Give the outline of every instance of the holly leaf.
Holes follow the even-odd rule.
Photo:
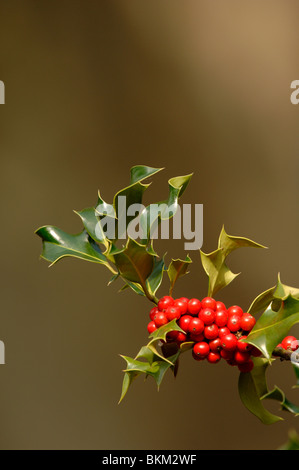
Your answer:
[[[253,414],[260,419],[263,424],[272,424],[281,420],[282,418],[271,413],[266,409],[264,407],[261,401],[263,397],[267,395],[268,391],[266,380],[266,370],[269,364],[267,360],[263,358],[254,358],[254,367],[250,373],[240,373],[238,384],[238,387],[240,398],[245,407]]]
[[[158,350],[158,346],[162,340],[165,342],[167,333],[171,331],[184,331],[177,325],[176,320],[172,320],[172,321],[153,332],[149,337],[150,340],[147,345],[142,347],[134,359],[127,356],[121,356],[126,362],[126,367],[124,370],[125,375],[123,381],[120,402],[122,401],[134,379],[139,375],[144,374],[152,377],[155,379],[158,389],[167,370],[171,369],[175,372],[175,365],[177,360],[183,349],[176,346],[176,348],[171,350],[171,355],[165,354],[164,356],[165,349],[163,349],[163,343],[161,354]]]
[[[129,281],[139,283],[143,286],[146,280],[154,269],[154,255],[148,252],[145,246],[141,245],[133,239],[129,238],[126,244],[126,246],[121,249],[116,249],[108,253],[107,256],[116,266],[122,277]]]
[[[108,249],[110,244],[108,239],[105,235],[102,227],[100,222],[100,218],[98,216],[97,218],[96,209],[93,207],[78,211],[73,211],[78,215],[79,215],[83,223],[85,229],[93,240],[97,242],[105,245],[106,249]]]
[[[299,289],[294,287],[291,287],[283,284],[280,279],[280,274],[278,274],[278,280],[273,296],[274,298],[284,300],[291,296],[296,299],[299,300]]]
[[[170,286],[169,295],[172,295],[173,289],[176,282],[179,278],[188,273],[188,269],[190,264],[192,262],[191,258],[187,255],[185,259],[186,260],[176,259],[172,259],[167,271],[170,282]]]
[[[135,184],[137,182],[141,181],[154,175],[164,169],[165,168],[155,168],[147,166],[141,165],[136,165],[131,168],[130,173],[131,175],[130,180],[131,184]]]
[[[112,276],[107,284],[107,286],[109,286],[114,282],[117,280],[120,275],[121,274],[117,273]]]
[[[282,410],[287,411],[297,416],[299,415],[299,407],[296,405],[292,403],[286,398],[285,394],[281,389],[276,386],[275,386],[272,391],[270,391],[260,398],[263,400],[264,399],[270,399],[275,400],[280,402],[281,408]]]
[[[114,273],[113,267],[111,267],[103,253],[99,247],[85,230],[79,234],[73,235],[69,234],[58,228],[53,226],[46,226],[39,228],[35,233],[43,239],[43,248],[41,256],[44,259],[51,262],[51,266],[64,257],[73,257],[105,265],[109,269]]]
[[[272,302],[276,300],[284,300],[290,295],[295,298],[299,300],[299,289],[285,285],[281,281],[279,273],[278,276],[278,280],[276,286],[273,287],[258,295],[251,304],[247,311],[253,315],[260,312],[265,310],[270,304]],[[280,306],[280,302],[275,302],[272,308],[276,305]]]
[[[96,206],[84,209],[80,211],[74,211],[81,219],[84,227],[87,232],[92,239],[97,242],[105,245],[106,249],[109,249],[112,242],[106,235],[104,230],[102,221],[104,217],[111,220],[114,226],[116,225],[116,216],[115,211],[112,205],[105,202],[102,198],[99,191],[98,193],[98,200]],[[114,237],[110,238],[113,239]]]
[[[263,311],[268,307],[273,300],[274,299],[273,295],[275,291],[275,286],[258,295],[251,304],[247,311],[252,315],[254,315]]]
[[[113,207],[114,207],[117,219],[117,228],[116,230],[118,239],[122,239],[127,238],[126,231],[127,233],[127,228],[131,221],[139,216],[135,214],[128,215],[128,208],[134,204],[138,204],[140,211],[144,192],[151,184],[144,184],[142,181],[162,170],[162,168],[155,168],[139,165],[131,168],[131,176],[130,185],[116,193],[113,200]]]
[[[209,282],[208,295],[212,297],[221,289],[230,284],[240,273],[234,274],[226,264],[226,258],[231,252],[239,248],[244,247],[266,248],[266,247],[246,238],[233,236],[228,235],[223,226],[219,237],[217,250],[207,254],[200,250],[201,260],[203,267],[209,278]]]
[[[162,341],[166,341],[166,334],[172,331],[176,331],[184,333],[186,332],[180,328],[177,323],[175,319],[162,326],[150,334],[149,337],[151,340],[149,344],[150,344],[154,341],[160,340]]]
[[[270,305],[257,321],[253,329],[247,337],[246,341],[259,349],[265,357],[269,360],[275,347],[279,344],[288,333],[293,325],[299,322],[299,300],[289,295],[286,299],[280,301],[280,307],[277,312],[275,309],[274,311]]]
[[[145,293],[140,284],[129,281],[125,279],[123,279],[125,283],[118,292],[122,292],[130,288],[137,294],[143,296],[145,296]]]
[[[163,275],[165,271],[165,267],[164,256],[162,259],[158,260],[156,256],[154,258],[154,264],[152,272],[146,280],[146,286],[149,293],[153,296],[155,295],[161,284],[163,279]]]
[[[192,174],[172,178],[168,180],[169,193],[167,199],[148,206],[141,212],[139,219],[139,224],[145,237],[141,241],[142,244],[147,244],[150,239],[154,238],[157,229],[162,220],[167,220],[172,218],[176,214],[178,206],[178,201],[184,192],[190,181]]]

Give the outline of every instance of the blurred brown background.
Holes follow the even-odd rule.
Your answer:
[[[122,405],[118,405],[124,363],[119,354],[134,355],[147,338],[149,302],[130,292],[116,294],[121,284],[105,287],[110,275],[103,267],[68,258],[50,269],[39,257],[42,242],[33,233],[40,225],[53,224],[75,234],[82,228],[79,218],[72,212],[95,204],[99,187],[104,198],[110,202],[115,192],[128,184],[130,166],[141,164],[166,168],[155,179],[144,200],[153,202],[167,195],[167,178],[194,172],[193,179],[181,202],[204,203],[204,251],[213,251],[223,222],[229,234],[246,236],[268,246],[270,250],[241,250],[230,256],[230,268],[243,274],[217,298],[246,308],[257,294],[275,284],[278,271],[286,284],[298,286],[298,232],[299,108],[290,103],[290,82],[298,78],[298,1],[176,0],[28,1],[0,0],[0,78],[6,84],[6,104],[0,107],[1,202],[2,226],[0,337],[6,345],[6,365],[0,366],[0,445],[2,449],[275,449],[286,440],[288,430],[297,426],[295,419],[285,414],[286,421],[268,427],[263,425],[241,405],[237,389],[238,371],[221,363],[214,366],[193,361],[189,354],[182,357],[180,373],[175,381],[169,373],[158,393],[152,380],[137,379]],[[205,296],[208,282],[200,266],[198,252],[193,252],[191,273],[177,284],[177,296]],[[269,372],[269,383],[284,387],[289,397],[298,400],[298,393],[291,389],[294,379],[290,366],[278,363]],[[175,257],[184,255],[182,241],[157,243],[157,249]],[[278,405],[269,403],[268,409],[277,411]],[[167,279],[159,295],[167,292]]]

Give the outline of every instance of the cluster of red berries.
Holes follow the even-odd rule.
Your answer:
[[[259,350],[248,343],[240,340],[245,340],[247,336],[254,326],[256,322],[255,318],[250,314],[245,312],[238,306],[232,306],[227,309],[223,302],[217,301],[210,297],[207,297],[201,300],[194,298],[190,299],[183,297],[175,299],[169,296],[165,296],[159,300],[157,307],[152,308],[150,312],[150,321],[148,325],[148,332],[151,333],[160,327],[175,319],[176,319],[179,326],[184,332],[172,331],[167,334],[167,342],[175,342],[178,344],[188,341],[194,341],[192,353],[194,359],[198,361],[206,359],[210,363],[218,363],[222,358],[226,360],[228,364],[237,366],[241,372],[250,372],[254,366],[251,356],[257,357],[261,354]]]
[[[293,336],[286,336],[282,341],[282,342],[277,345],[277,348],[282,348],[286,350],[292,351],[296,351],[299,347],[299,341]]]

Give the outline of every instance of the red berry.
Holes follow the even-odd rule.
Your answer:
[[[235,332],[239,330],[240,328],[240,323],[241,319],[238,315],[234,314],[229,317],[227,322],[227,326],[231,332]]]
[[[158,308],[161,312],[162,311],[168,307],[173,305],[174,303],[174,299],[172,297],[168,296],[165,296],[161,298],[158,303]]]
[[[237,346],[238,351],[243,352],[250,352],[248,351],[252,350],[253,346],[248,343],[241,341],[247,338],[247,336],[242,336],[238,339]]]
[[[230,317],[232,315],[238,315],[240,318],[243,314],[243,312],[242,308],[236,305],[229,307],[227,311],[228,311],[228,316]]]
[[[210,350],[208,343],[204,342],[197,342],[193,347],[194,354],[201,357],[205,357],[209,354]]]
[[[176,339],[177,342],[181,343],[186,341],[187,339],[187,335],[181,332],[178,332]]]
[[[207,356],[207,361],[210,363],[218,363],[221,359],[221,357],[219,353],[215,352],[210,352]]]
[[[223,349],[221,349],[220,354],[222,358],[228,361],[228,360],[232,360],[234,355],[234,351],[230,351]]]
[[[221,327],[223,328],[219,328],[218,333],[219,337],[221,338],[226,335],[231,333],[229,329],[226,327]]]
[[[199,318],[203,321],[205,325],[210,325],[214,322],[215,318],[215,311],[209,308],[204,308],[206,309],[202,309],[199,313]]]
[[[234,359],[237,364],[243,364],[247,362],[250,358],[250,353],[246,352],[241,352],[237,350],[234,355]]]
[[[218,336],[217,338],[209,342],[210,350],[213,352],[219,352],[221,348],[221,340]]]
[[[156,330],[157,330],[157,327],[154,321],[150,321],[147,326],[147,329],[150,334]]]
[[[207,339],[212,340],[213,340],[218,337],[218,328],[216,324],[211,324],[213,325],[206,326],[204,329],[204,335]]]
[[[154,320],[154,317],[159,311],[158,307],[153,307],[150,311],[149,315],[151,320]]]
[[[194,298],[192,299],[190,299],[188,303],[188,312],[192,315],[197,315],[199,312],[201,308],[201,303],[198,299]]]
[[[190,322],[193,318],[192,316],[188,315],[184,315],[183,317],[182,315],[178,322],[178,324],[182,330],[184,330],[186,333],[189,332],[189,328]]]
[[[197,334],[198,335],[191,333],[189,337],[191,341],[193,341],[197,343],[198,342],[200,342],[204,341],[205,337],[204,337],[203,333]]]
[[[226,326],[228,319],[228,315],[226,310],[216,310],[215,317],[215,322],[217,326],[221,328],[222,327]]]
[[[194,353],[193,349],[192,351],[192,354],[193,358],[197,361],[202,361],[206,358],[201,356],[200,356]]]
[[[217,311],[221,310],[225,310],[226,312],[226,307],[224,303],[220,301],[218,301],[216,302],[216,306],[215,310]]]
[[[173,306],[179,308],[181,315],[182,315],[186,314],[188,306],[187,302],[185,302],[180,299],[176,299],[174,302]]]
[[[247,313],[244,313],[240,320],[240,326],[243,330],[247,331],[251,331],[254,326],[256,322],[255,318],[251,315]]]
[[[226,350],[231,351],[235,350],[237,345],[237,340],[236,336],[231,333],[221,337],[221,344],[222,348]]]
[[[179,308],[174,306],[169,306],[171,307],[167,307],[165,311],[165,314],[169,322],[175,319],[179,319],[181,315],[181,312]]]
[[[189,332],[197,335],[203,332],[204,330],[204,325],[203,321],[199,318],[197,317],[193,317],[190,322],[189,325]]]
[[[188,304],[189,300],[189,299],[185,297],[181,297],[177,300],[179,300]]]
[[[209,308],[213,310],[217,309],[216,308],[216,302],[213,298],[209,297],[205,297],[201,302],[202,308]]]
[[[163,312],[159,312],[155,315],[154,320],[154,321],[157,327],[158,328],[168,323],[168,320],[166,316]]]
[[[298,347],[298,340],[293,336],[288,336],[284,338],[281,343],[283,348],[285,349],[289,349],[293,351],[295,351]]]
[[[239,372],[247,373],[251,371],[253,369],[254,365],[253,361],[250,358],[249,361],[243,364],[239,364],[238,367],[238,369],[241,371]]]

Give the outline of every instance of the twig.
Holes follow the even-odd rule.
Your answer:
[[[273,351],[271,356],[278,357],[282,360],[285,360],[295,362],[298,364],[299,364],[299,349],[295,350],[297,351],[287,350],[285,349],[280,347],[276,347]]]

